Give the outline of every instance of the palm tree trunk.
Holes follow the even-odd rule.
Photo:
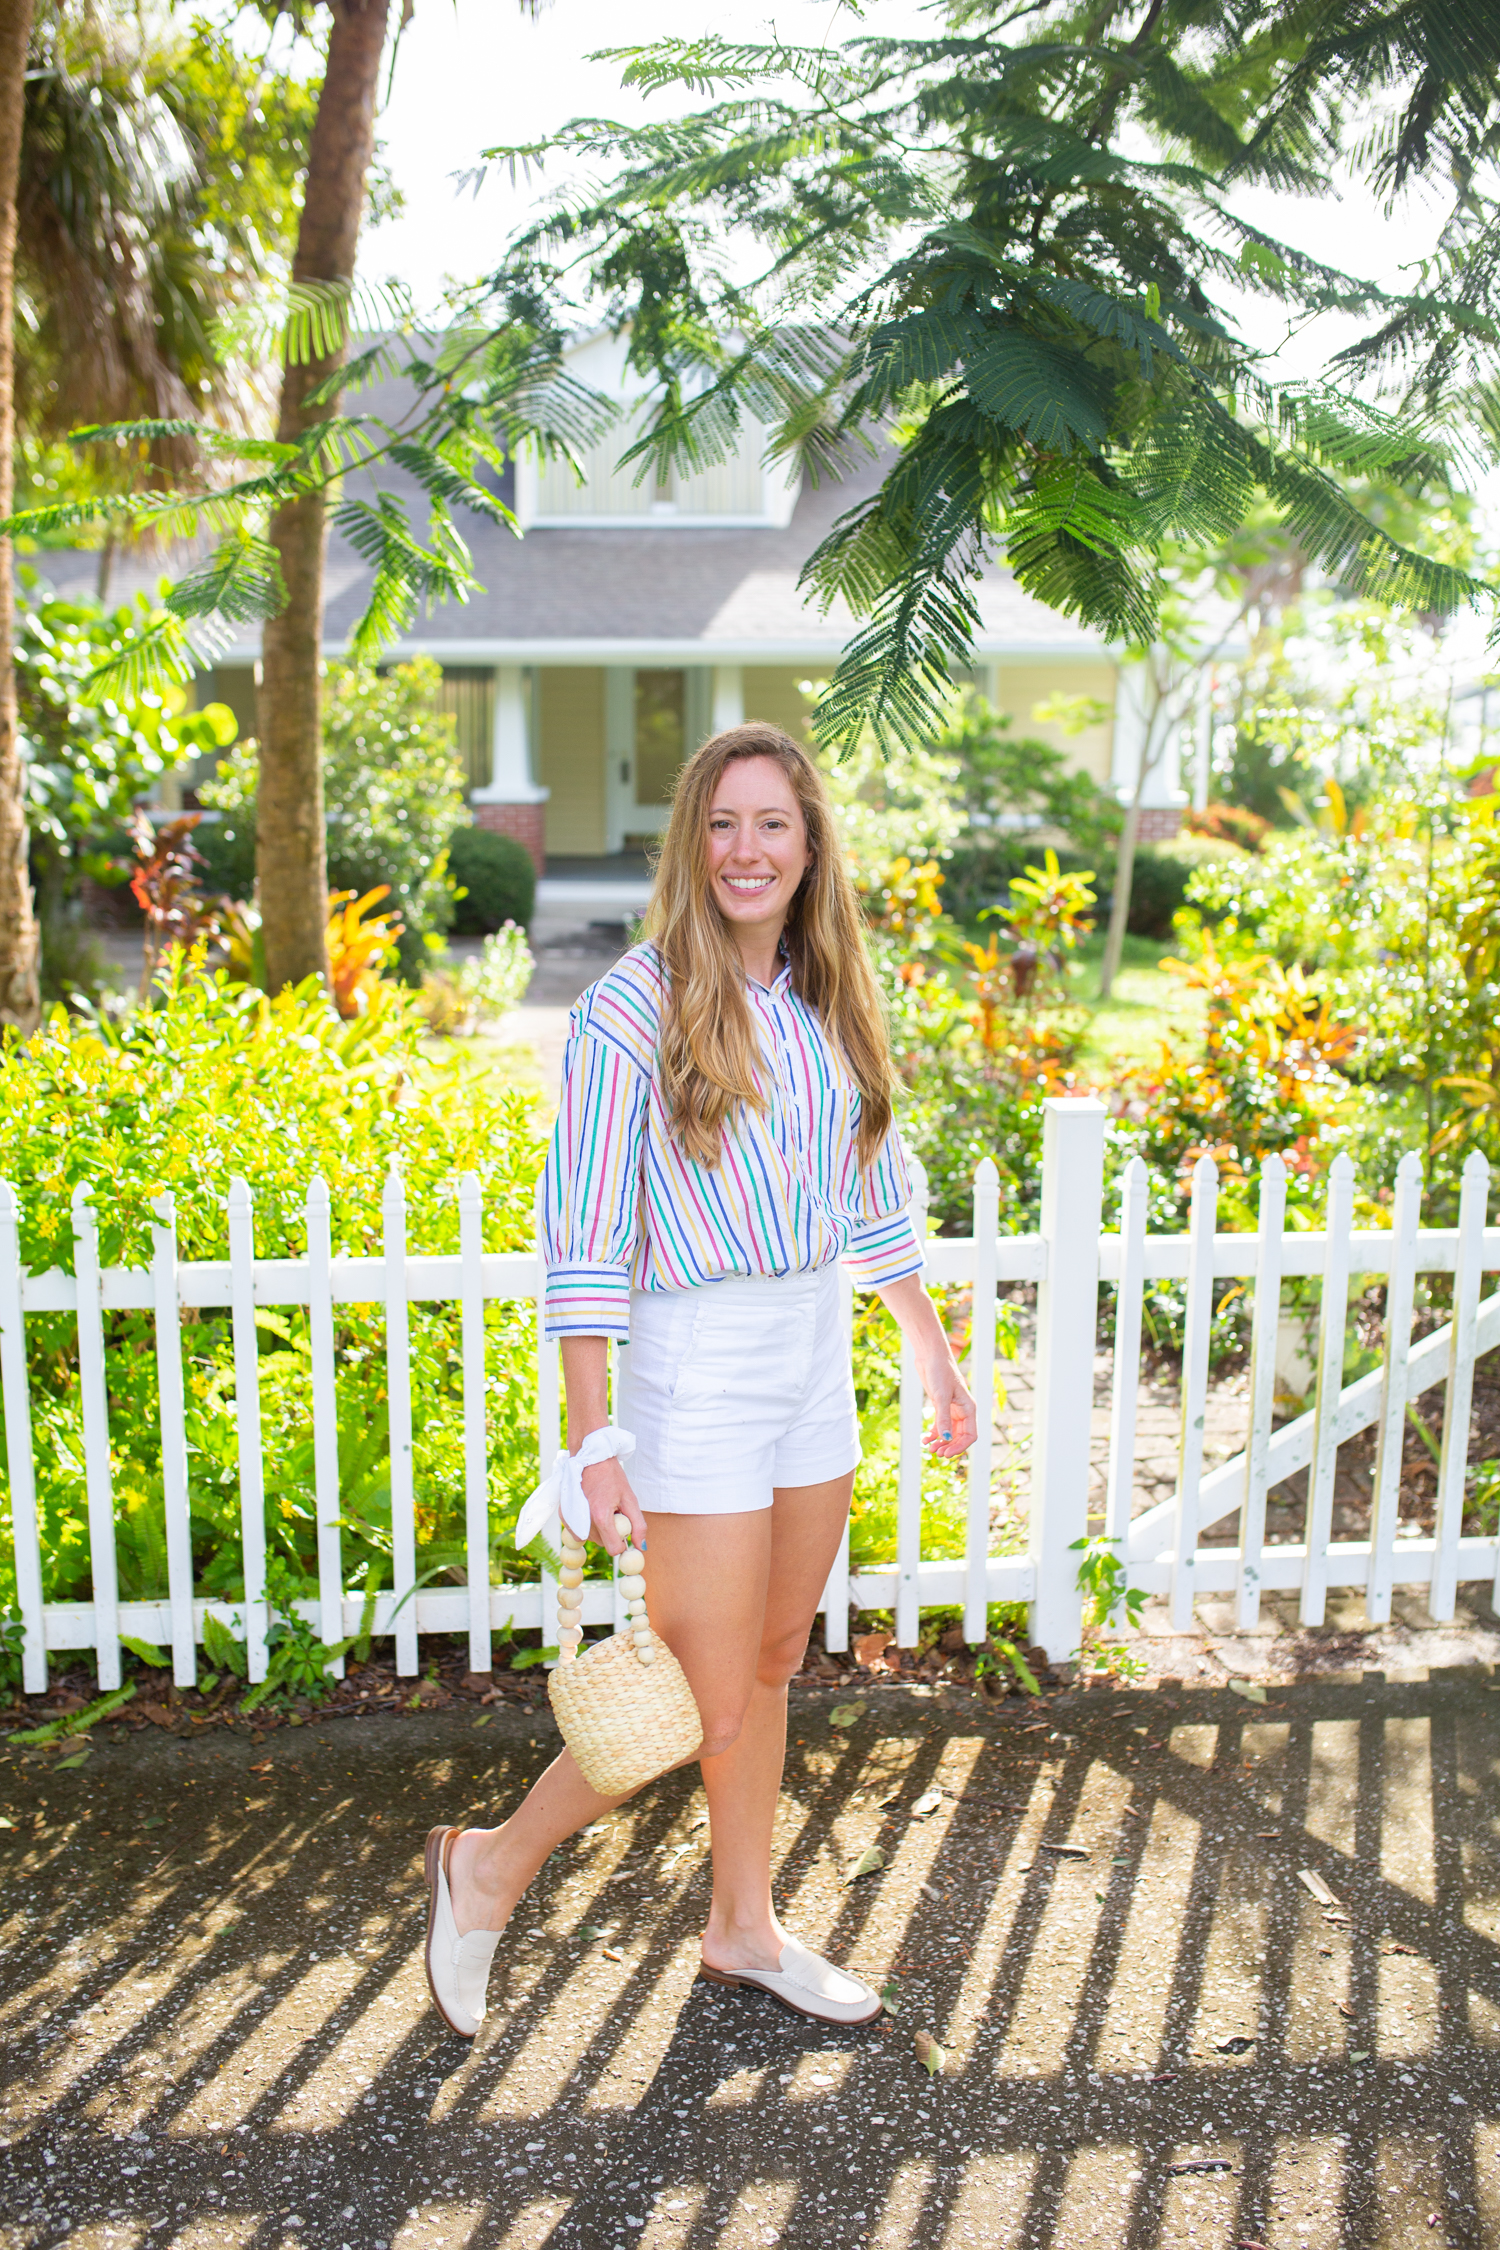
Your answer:
[[[327,981],[327,890],[321,758],[321,658],[326,515],[324,496],[317,493],[279,508],[268,533],[278,552],[288,594],[287,606],[264,630],[261,692],[257,867],[268,988],[272,993],[312,975]],[[378,85],[390,0],[329,0],[332,22],[325,73],[312,135],[293,274],[301,282],[345,282],[352,279],[373,145]],[[308,394],[345,361],[343,342],[326,356],[286,365],[277,436],[294,444],[312,423],[337,410],[326,403],[308,408]]]
[[[30,882],[25,767],[19,728],[13,655],[14,591],[11,541],[0,538],[0,1023],[31,1031],[40,1019],[38,931]],[[16,201],[25,105],[25,78],[35,0],[0,0],[0,519],[11,515],[14,485],[14,271],[17,225]]]

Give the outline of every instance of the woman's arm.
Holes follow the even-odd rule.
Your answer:
[[[933,1411],[933,1425],[923,1444],[938,1459],[957,1459],[977,1440],[976,1404],[962,1381],[948,1338],[918,1274],[910,1274],[875,1291],[898,1322],[913,1351],[924,1390]]]
[[[602,1335],[565,1335],[560,1342],[567,1410],[567,1448],[575,1453],[585,1437],[610,1423],[607,1402],[608,1338]],[[645,1547],[645,1525],[639,1506],[619,1458],[612,1458],[582,1471],[582,1486],[590,1508],[595,1538],[612,1556],[622,1552],[625,1544],[612,1521],[617,1510],[628,1517],[636,1545]]]

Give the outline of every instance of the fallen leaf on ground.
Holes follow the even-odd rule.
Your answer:
[[[1357,2009],[1345,2002],[1336,2002],[1338,2012],[1347,2019],[1353,2021],[1358,2019]]]
[[[1402,1942],[1393,1942],[1385,1951],[1391,1955],[1407,1955],[1420,1957],[1420,1949]]]
[[[846,1728],[853,1726],[861,1715],[861,1709],[858,1705],[838,1705],[829,1712],[829,1723],[835,1727]]]
[[[1233,2169],[1228,2159],[1191,2160],[1168,2167],[1168,2176],[1175,2177],[1192,2175],[1228,2173]]]
[[[1242,2035],[1235,2035],[1216,2043],[1216,2052],[1239,2055],[1248,2052],[1255,2046],[1256,2042],[1253,2038]]]
[[[899,2011],[901,1996],[899,1984],[893,1976],[881,1989],[880,1996],[884,2012],[894,2018]]]
[[[849,1870],[846,1880],[851,1882],[863,1876],[877,1871],[886,1865],[886,1856],[879,1846],[869,1846]]]
[[[911,1809],[914,1816],[925,1817],[938,1810],[942,1802],[942,1793],[940,1789],[934,1788],[923,1793],[914,1803]]]
[[[591,1925],[582,1925],[579,1930],[578,1934],[585,1939],[596,1940],[604,1937],[608,1934],[605,1929]]]
[[[1085,1847],[1069,1844],[1058,1844],[1043,1842],[1034,1848],[1058,1857],[1081,1860],[1087,1860],[1091,1855]]]
[[[1319,1873],[1311,1869],[1300,1869],[1298,1880],[1320,1905],[1327,1907],[1338,1907],[1340,1902]]]
[[[916,2032],[913,2049],[932,2077],[941,2074],[947,2059],[943,2048],[929,2032],[924,2030]]]
[[[253,1764],[248,1768],[250,1772],[259,1774],[273,1771],[273,1761],[268,1760]]]
[[[0,1829],[9,1830],[13,1829],[15,1825],[14,1821],[7,1816],[0,1816]]]
[[[85,1750],[60,1761],[57,1770],[67,1770],[79,1767],[86,1761],[90,1753]]]
[[[602,1957],[618,1962],[623,1960],[623,1954],[619,1949],[611,1947],[604,1947]]]
[[[487,1726],[490,1721],[490,1713],[485,1713],[476,1717],[472,1723],[475,1728]]]
[[[164,1824],[164,1816],[153,1815],[148,1817],[141,1822],[141,1828],[145,1831],[150,1831]]]
[[[1229,1690],[1257,1704],[1265,1705],[1267,1699],[1266,1690],[1258,1682],[1237,1678],[1233,1678],[1228,1681]]]
[[[1348,2058],[1351,2063],[1361,2063],[1369,2059],[1369,2051],[1352,2051]]]

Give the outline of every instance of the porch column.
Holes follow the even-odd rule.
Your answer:
[[[743,668],[738,665],[713,666],[711,685],[711,732],[717,734],[742,725],[745,718]]]
[[[545,870],[544,809],[550,791],[533,781],[527,705],[522,668],[513,664],[496,667],[491,776],[489,783],[470,794],[477,826],[515,838],[529,850],[540,876]]]

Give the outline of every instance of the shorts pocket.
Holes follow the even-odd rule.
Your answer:
[[[669,1401],[675,1397],[684,1368],[692,1356],[701,1306],[701,1291],[695,1289],[648,1298],[633,1311],[629,1347],[631,1389]]]
[[[740,1289],[718,1298],[711,1284],[704,1289],[690,1343],[681,1360],[672,1398],[674,1408],[721,1417],[725,1431],[783,1427],[794,1417],[811,1373],[815,1332],[815,1303],[805,1291],[788,1304],[774,1287],[748,1295]]]

